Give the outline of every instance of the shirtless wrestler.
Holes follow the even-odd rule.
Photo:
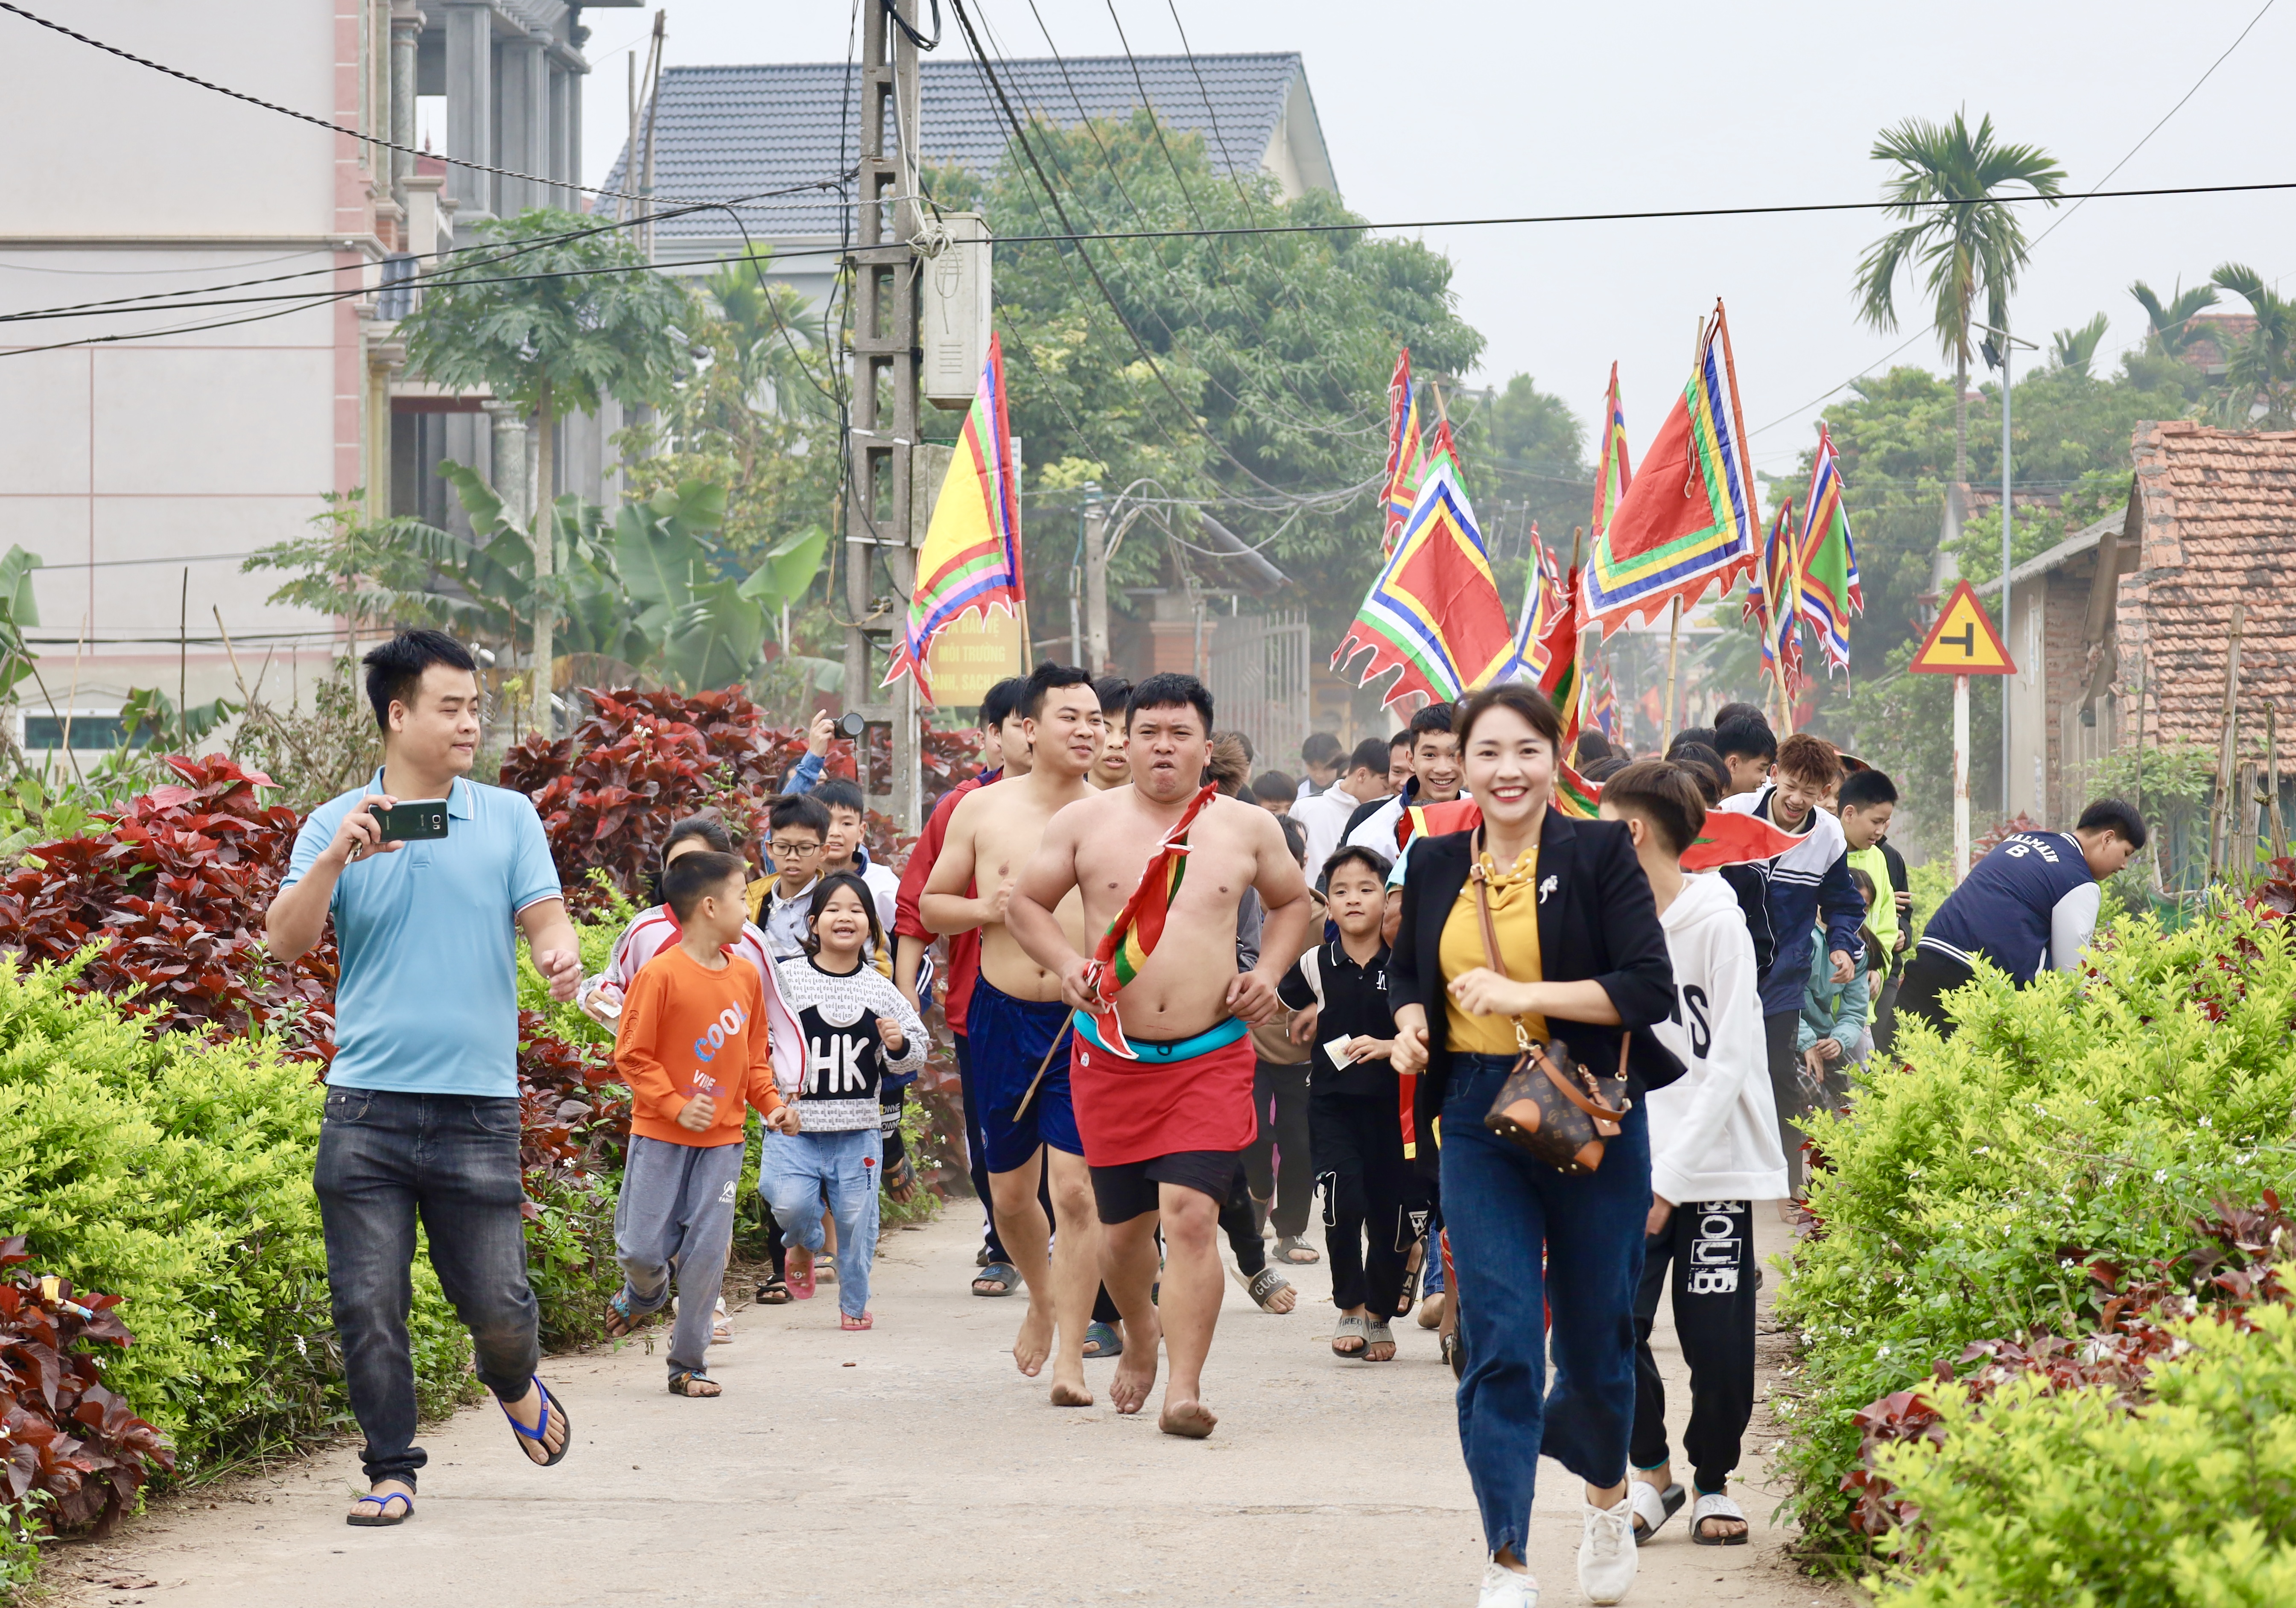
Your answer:
[[[965,796],[950,816],[947,838],[919,902],[922,923],[937,934],[981,931],[980,973],[966,1012],[969,1046],[997,1232],[1027,1286],[1029,1304],[1013,1351],[1021,1372],[1033,1378],[1052,1359],[1051,1400],[1056,1406],[1091,1406],[1082,1349],[1099,1277],[1099,1226],[1070,1096],[1067,1046],[1051,1052],[1068,1024],[1060,977],[1032,960],[1005,925],[1017,876],[1037,850],[1056,812],[1095,795],[1085,776],[1102,746],[1101,702],[1083,670],[1045,663],[1029,677],[1020,704],[1034,760],[1028,774]],[[1086,944],[1082,903],[1072,895],[1048,918],[1073,946]],[[1040,1169],[1048,1167],[1054,1221],[1049,1225],[1039,1200]],[[1040,1066],[1046,1075],[1022,1105]]]
[[[1078,1008],[1071,1076],[1075,1110],[1104,1238],[1102,1277],[1125,1317],[1128,1341],[1111,1388],[1119,1414],[1140,1412],[1155,1382],[1159,1325],[1171,1363],[1159,1426],[1170,1434],[1202,1438],[1218,1422],[1201,1399],[1201,1379],[1225,1284],[1216,1247],[1217,1218],[1242,1151],[1254,1137],[1252,1046],[1245,1026],[1276,1013],[1275,985],[1303,945],[1310,905],[1305,881],[1271,813],[1221,795],[1204,804],[1189,827],[1185,867],[1156,944],[1114,1002],[1131,1058],[1112,1053],[1084,1008],[1098,1009],[1086,980],[1088,945],[1067,914],[1080,890],[1085,929],[1096,939],[1121,913],[1150,862],[1198,798],[1210,747],[1211,699],[1194,677],[1162,672],[1133,689],[1126,710],[1132,785],[1095,794],[1058,814],[1013,893],[1004,916],[1011,934],[1039,965],[1058,975],[1065,1002]],[[1234,966],[1237,908],[1246,888],[1257,889],[1266,910],[1260,964],[1240,975]],[[1166,1247],[1160,1304],[1152,1304],[1160,1219]]]

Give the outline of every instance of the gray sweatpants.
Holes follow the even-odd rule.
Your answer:
[[[682,1298],[667,1361],[670,1374],[705,1371],[716,1308],[730,1248],[744,1147],[740,1142],[705,1148],[632,1136],[616,1215],[617,1258],[627,1279],[623,1297],[633,1314],[657,1312],[668,1300],[673,1276]]]

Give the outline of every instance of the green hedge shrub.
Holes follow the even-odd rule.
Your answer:
[[[1890,1608],[2143,1603],[2180,1608],[2274,1608],[2296,1601],[2296,1312],[2276,1305],[2250,1311],[2250,1329],[2205,1317],[2177,1326],[2191,1349],[2152,1369],[2152,1402],[2129,1413],[2106,1386],[2051,1391],[2038,1381],[2018,1381],[1979,1405],[1960,1383],[1931,1388],[1944,1436],[1879,1448],[1874,1464],[1922,1514],[1918,1534],[1891,1538],[1898,1556],[1872,1584]]]
[[[152,1038],[104,998],[74,992],[71,966],[27,970],[0,956],[0,1227],[25,1235],[37,1268],[119,1296],[135,1342],[106,1366],[107,1382],[174,1441],[183,1474],[196,1478],[239,1458],[289,1446],[348,1424],[328,1300],[318,1209],[310,1181],[322,1107],[311,1069],[241,1039],[211,1048],[180,1034]],[[412,1330],[423,1410],[441,1412],[467,1391],[468,1342],[421,1258]]]
[[[2210,922],[2167,933],[2147,917],[2123,919],[2093,948],[2086,972],[2049,974],[2021,992],[1991,972],[1956,997],[1960,1031],[1948,1042],[1901,1017],[1891,1068],[1876,1068],[1859,1083],[1852,1118],[1813,1118],[1812,1139],[1825,1159],[1809,1199],[1822,1232],[1797,1246],[1777,1309],[1802,1331],[1804,1351],[1776,1406],[1792,1432],[1782,1453],[1809,1550],[1817,1560],[1855,1568],[1866,1553],[1840,1484],[1858,1464],[1857,1411],[1893,1391],[1928,1384],[1934,1364],[1954,1365],[1972,1341],[2040,1332],[2079,1336],[2096,1327],[2101,1290],[2087,1268],[2098,1257],[2132,1268],[2175,1259],[2193,1249],[2194,1225],[2218,1201],[2254,1202],[2268,1188],[2296,1198],[2296,965],[2288,923],[2229,907]]]

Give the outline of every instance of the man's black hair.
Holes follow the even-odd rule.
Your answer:
[[[1414,733],[1410,726],[1391,734],[1386,742],[1390,757],[1395,749],[1399,747],[1407,749],[1412,745],[1414,739]]]
[[[1578,756],[1581,767],[1587,762],[1614,758],[1614,750],[1607,738],[1599,729],[1582,729],[1578,737]]]
[[[1365,738],[1357,743],[1346,763],[1345,771],[1349,774],[1357,769],[1366,770],[1382,777],[1387,770],[1390,745],[1379,738]]]
[[[1286,773],[1270,770],[1262,772],[1253,778],[1250,790],[1254,799],[1272,802],[1279,801],[1288,803],[1297,799],[1299,783]]]
[[[1715,713],[1715,726],[1718,731],[1725,726],[1742,721],[1749,721],[1767,729],[1769,724],[1767,717],[1758,705],[1742,701],[1734,701],[1722,705]]]
[[[2092,801],[2083,811],[2077,823],[2077,831],[2111,831],[2139,850],[2145,846],[2148,835],[2145,825],[2136,810],[2125,801],[2114,798]]]
[[[1304,827],[1298,821],[1288,816],[1277,816],[1277,824],[1286,842],[1287,851],[1295,863],[1304,864],[1308,848]]]
[[[823,806],[825,812],[845,808],[866,817],[865,798],[856,782],[840,777],[821,781],[811,792],[809,796]]]
[[[1021,677],[1010,677],[996,682],[983,694],[980,709],[980,722],[984,728],[994,730],[1019,710],[1027,679]]]
[[[1409,723],[1408,730],[1414,742],[1419,735],[1431,733],[1450,734],[1454,729],[1455,708],[1448,702],[1434,702],[1414,712]]]
[[[1710,806],[1718,804],[1726,793],[1730,784],[1729,774],[1719,755],[1707,743],[1677,738],[1667,750],[1666,760],[1703,780],[1702,791]]]
[[[851,890],[858,899],[869,928],[869,945],[865,954],[881,952],[885,944],[873,895],[865,880],[854,872],[840,872],[823,876],[810,896],[802,945],[808,955],[818,955],[820,945],[818,936],[814,928],[824,912],[829,897],[840,889]]]
[[[1320,873],[1318,886],[1327,890],[1332,878],[1341,867],[1350,863],[1359,863],[1369,868],[1383,886],[1392,869],[1392,859],[1365,845],[1346,845],[1328,857]]]
[[[1168,671],[1152,674],[1134,686],[1126,702],[1125,718],[1128,728],[1135,714],[1144,709],[1168,708],[1184,704],[1193,706],[1202,720],[1209,736],[1214,718],[1212,696],[1201,682],[1192,675]]]
[[[701,898],[721,889],[730,880],[747,881],[748,866],[739,856],[712,849],[683,855],[666,867],[662,874],[663,901],[682,923],[689,918]]]
[[[775,799],[769,810],[769,832],[777,833],[789,826],[810,829],[824,841],[831,825],[828,808],[811,794],[781,795]]]
[[[1040,718],[1046,699],[1051,692],[1078,686],[1093,690],[1093,679],[1081,667],[1062,666],[1048,660],[1038,663],[1025,683],[1019,710],[1026,718]]]
[[[1882,804],[1896,804],[1898,800],[1898,792],[1890,777],[1883,773],[1870,768],[1852,772],[1842,780],[1837,797],[1837,807],[1841,809],[1867,808]]]
[[[411,708],[425,670],[435,663],[475,674],[477,662],[463,644],[444,632],[428,628],[403,631],[390,640],[373,648],[364,656],[366,691],[381,731],[389,733],[389,708],[394,701]]]
[[[1336,734],[1327,732],[1316,732],[1310,734],[1302,744],[1301,754],[1303,764],[1310,768],[1331,764],[1340,759],[1345,751]]]
[[[1777,740],[1766,722],[1742,720],[1727,723],[1718,727],[1713,748],[1726,761],[1734,758],[1758,757],[1766,764],[1775,764],[1778,749]]]
[[[1094,689],[1100,701],[1103,717],[1113,720],[1120,717],[1132,687],[1131,680],[1120,675],[1109,675],[1098,678],[1093,682]]]
[[[1713,727],[1692,727],[1684,728],[1676,734],[1668,745],[1663,757],[1671,759],[1676,758],[1676,750],[1687,743],[1693,743],[1713,750],[1717,730]]]

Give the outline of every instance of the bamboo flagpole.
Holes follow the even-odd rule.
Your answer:
[[[1578,740],[1583,732],[1583,720],[1587,705],[1586,687],[1587,664],[1583,652],[1585,630],[1583,626],[1574,631],[1571,648],[1574,658],[1574,696],[1579,718],[1572,720],[1572,742],[1565,761],[1575,768],[1578,763]],[[1566,599],[1565,607],[1575,608],[1578,601],[1578,579],[1586,528],[1574,525],[1570,560],[1563,578],[1572,595]],[[1540,584],[1538,574],[1538,554],[1534,551],[1532,586]]]

